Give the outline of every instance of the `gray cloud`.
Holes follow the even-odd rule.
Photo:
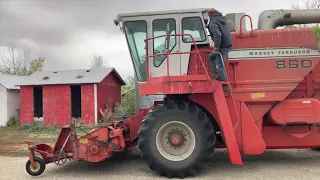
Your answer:
[[[237,12],[245,12],[249,14],[253,17],[254,25],[256,25],[257,17],[262,10],[269,9],[290,8],[290,5],[299,1],[297,0],[270,0],[266,1],[262,0],[227,0],[196,0],[177,0],[173,1],[165,0],[158,1],[148,0],[118,0],[114,1],[108,0],[54,0],[50,1],[38,0],[0,0],[0,46],[4,47],[9,42],[14,41],[20,44],[27,44],[33,56],[45,56],[47,60],[46,65],[46,69],[57,69],[88,68],[90,64],[90,59],[95,52],[102,55],[104,59],[107,59],[109,64],[115,67],[124,76],[132,75],[133,71],[129,55],[124,36],[112,22],[118,13],[129,12],[190,8],[215,7],[224,13]]]

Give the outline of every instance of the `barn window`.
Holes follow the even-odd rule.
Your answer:
[[[43,117],[43,107],[42,88],[43,87],[39,86],[37,87],[33,87],[33,91],[34,103],[34,117],[41,118],[39,117]]]
[[[77,118],[81,118],[81,86],[79,85],[74,85],[72,86],[71,87],[71,105],[72,113],[72,117]]]

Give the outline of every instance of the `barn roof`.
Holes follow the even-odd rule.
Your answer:
[[[22,81],[15,86],[43,85],[72,84],[80,84],[95,83],[93,84],[99,83],[107,76],[111,73],[115,73],[115,74],[118,78],[119,82],[123,85],[125,85],[126,84],[114,68],[95,68],[91,69],[85,69],[71,70],[49,71],[38,71],[27,77]]]
[[[15,86],[15,84],[19,83],[21,81],[26,77],[24,76],[8,75],[6,75],[0,74],[0,85],[1,85],[7,89],[20,89],[20,88]]]

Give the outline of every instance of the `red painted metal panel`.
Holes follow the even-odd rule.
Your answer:
[[[33,98],[33,87],[27,86],[24,86],[20,87],[20,123],[21,125],[32,124],[33,122],[34,113]]]
[[[115,102],[121,103],[121,83],[118,79],[114,73],[110,73],[100,84],[97,85],[97,98],[98,116],[98,120],[102,118],[102,117],[99,111],[100,107],[102,109],[104,108],[104,104],[105,104],[109,105],[107,106],[113,109],[114,107]]]
[[[81,105],[82,110],[81,114],[82,118],[84,124],[93,124],[95,123],[94,102],[94,85],[92,84],[82,84],[81,87]]]
[[[249,155],[257,155],[261,154],[265,151],[266,147],[266,145],[262,137],[261,132],[256,125],[256,124],[248,109],[246,104],[243,101],[241,104],[241,115],[242,131],[243,151],[244,154]]]
[[[320,122],[320,117],[318,113],[320,109],[320,104],[319,100],[315,99],[287,99],[278,104],[271,110],[270,115],[270,119],[275,123],[280,125],[295,124],[305,124],[303,123],[310,124],[315,124]]]
[[[306,81],[305,79],[311,72],[319,77],[319,73],[315,73],[315,68],[317,72],[320,72],[319,58],[310,57],[306,59],[312,61],[312,67],[308,68],[299,68],[295,69],[291,68],[276,69],[276,62],[278,59],[265,59],[261,60],[257,59],[244,60],[238,61],[236,66],[231,60],[232,64],[226,61],[228,79],[233,88],[233,94],[235,99],[243,101],[250,101],[254,102],[259,101],[281,101],[287,97],[290,93],[290,97],[294,98],[308,95],[308,96],[312,96],[314,91],[312,85],[312,79],[308,78],[308,94],[306,91]],[[195,74],[204,72],[198,64],[199,60],[196,56],[192,55],[190,61],[188,73],[196,76]],[[251,94],[253,92],[265,92],[265,98],[256,99],[252,99]],[[284,61],[295,60],[301,62],[307,58],[288,58]],[[209,52],[202,52],[201,55],[203,59],[208,59]],[[209,64],[205,62],[207,70],[210,70]],[[188,80],[188,76],[182,76],[186,82]],[[199,51],[207,51],[207,48],[203,48]]]
[[[268,149],[284,149],[295,148],[293,149],[302,148],[319,148],[319,140],[320,138],[319,127],[313,126],[312,125],[311,130],[309,126],[304,126],[300,125],[302,126],[285,127],[279,126],[271,126],[263,127],[263,138],[266,144]]]
[[[70,86],[68,85],[49,85],[43,87],[43,113],[44,123],[47,125],[59,125],[61,126],[70,124],[71,116],[71,105]]]
[[[263,122],[263,118],[266,113],[271,109],[274,104],[273,102],[255,102],[251,103],[249,101],[246,105],[253,119],[256,124],[256,125],[260,133],[262,130]]]
[[[243,37],[239,37],[240,32],[232,33],[233,45],[233,49],[244,48],[254,48],[277,47],[317,47],[317,42],[314,31],[310,28],[301,29],[303,28],[299,28],[295,29],[281,29],[267,30],[254,30],[252,38],[251,33],[247,32]]]
[[[259,101],[280,101],[284,99],[289,95],[289,98],[313,97],[315,91],[313,86],[317,86],[319,89],[320,82],[315,79],[319,79],[320,65],[319,66],[320,59],[312,57],[304,58],[298,57],[300,58],[291,58],[281,59],[277,58],[263,59],[252,59],[248,60],[244,59],[236,61],[225,61],[229,82],[233,87],[234,98],[243,101],[250,101],[254,102]],[[314,49],[318,48],[315,34],[311,28],[305,29],[286,29],[280,30],[254,31],[252,38],[251,33],[243,33],[241,37],[239,37],[240,33],[232,33],[233,37],[233,49],[252,48],[258,48],[295,47],[306,47]],[[296,60],[300,63],[304,60],[312,60],[312,67],[308,68],[290,68],[276,69],[276,60],[283,60],[287,63],[291,60]],[[191,54],[189,66],[188,75],[192,75],[203,74],[204,70],[200,64],[200,60],[197,56],[197,54]],[[200,47],[199,50],[206,67],[205,70],[210,70],[208,58],[211,48],[207,47]],[[265,98],[255,99],[251,99],[251,92],[261,92],[261,91],[265,92]],[[311,72],[313,79],[309,76]],[[304,77],[309,77],[308,80]],[[194,51],[195,47],[191,50]]]
[[[215,80],[212,81],[204,80],[205,76],[201,75],[195,76],[197,75],[188,75],[186,76],[170,76],[169,81],[166,82],[164,77],[156,77],[152,78],[150,82],[146,83],[141,83],[140,86],[140,94],[143,95],[147,95],[154,94],[152,95],[163,94],[180,94],[201,93],[212,93],[217,86],[217,81]],[[195,79],[199,79],[197,80],[189,80],[193,78]],[[190,79],[188,78],[191,77]]]

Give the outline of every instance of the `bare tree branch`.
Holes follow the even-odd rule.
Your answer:
[[[103,60],[102,56],[98,56],[97,54],[94,54],[94,56],[92,60],[91,61],[91,68],[104,68],[110,66]]]
[[[320,0],[305,0],[304,2],[296,3],[298,4],[293,4],[291,5],[291,9],[295,10],[310,9],[320,9]],[[309,27],[315,25],[309,24],[298,24],[299,27]],[[317,26],[318,28],[318,24],[316,24]]]
[[[25,46],[22,48],[18,48],[15,42],[10,42],[6,47],[0,51],[0,73],[4,74],[17,75],[29,75],[35,72],[36,71],[42,70],[42,69],[44,65],[45,58],[40,57],[38,58],[32,58],[30,54],[30,52],[27,46]]]

